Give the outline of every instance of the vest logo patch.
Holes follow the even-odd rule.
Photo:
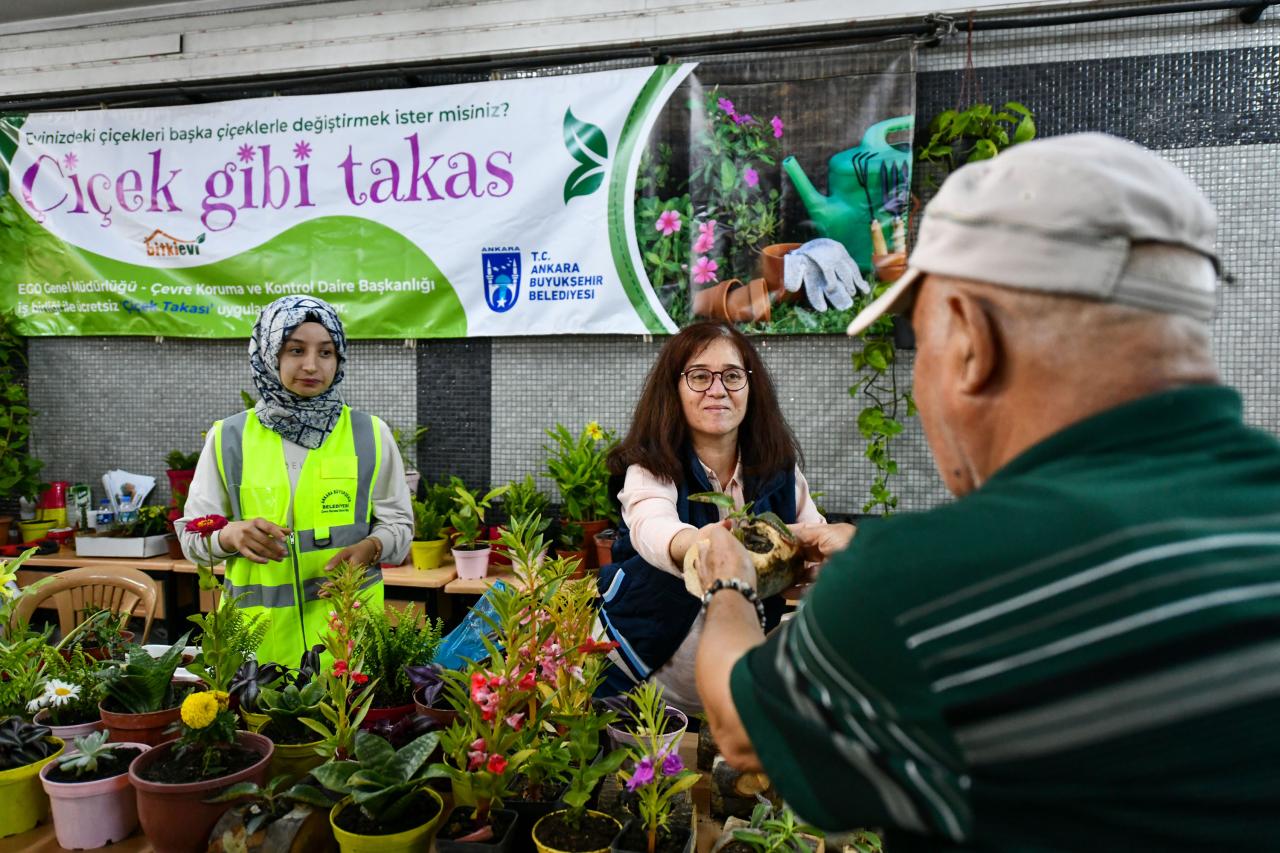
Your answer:
[[[349,492],[339,489],[334,489],[323,495],[321,502],[321,512],[326,514],[333,513],[349,513],[352,508],[352,498]]]

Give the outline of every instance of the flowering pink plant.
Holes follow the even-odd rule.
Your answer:
[[[635,763],[632,769],[619,771],[628,791],[636,795],[639,815],[646,828],[648,853],[655,853],[659,833],[669,832],[672,799],[678,794],[694,786],[700,776],[696,771],[686,770],[682,759],[677,753],[678,741],[667,747],[662,736],[666,717],[666,704],[662,697],[662,687],[651,680],[638,686],[629,694],[639,745],[628,748]]]

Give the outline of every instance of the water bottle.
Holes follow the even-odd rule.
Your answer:
[[[104,498],[100,501],[98,509],[94,515],[94,530],[100,532],[107,532],[114,526],[114,513],[109,499]]]

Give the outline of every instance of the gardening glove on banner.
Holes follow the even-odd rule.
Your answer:
[[[826,311],[828,299],[834,309],[843,310],[852,307],[854,292],[870,293],[870,288],[843,244],[828,238],[818,238],[808,242],[784,256],[784,286],[787,291],[795,292],[803,285],[810,305],[819,312]]]

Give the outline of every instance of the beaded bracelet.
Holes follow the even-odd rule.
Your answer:
[[[383,547],[380,538],[372,535],[365,538],[375,543],[375,553],[368,565],[378,566],[381,559]]]
[[[715,593],[724,589],[733,589],[741,594],[754,605],[760,622],[761,630],[765,629],[766,623],[764,606],[755,590],[748,584],[738,578],[726,579],[716,579],[706,591],[702,597],[701,609],[705,613]]]

